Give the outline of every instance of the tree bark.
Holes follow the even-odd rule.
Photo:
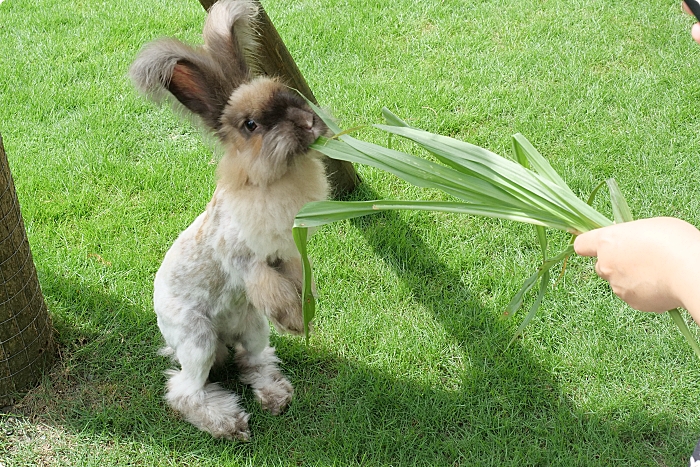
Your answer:
[[[258,68],[267,75],[280,77],[286,84],[297,90],[312,102],[317,103],[315,97],[280,36],[263,7],[259,3],[258,29],[260,33],[258,40],[260,45],[257,56],[259,60]],[[341,196],[352,192],[360,181],[351,162],[335,160],[324,156],[324,160],[334,196]],[[217,0],[198,0],[207,11]]]
[[[51,322],[39,284],[8,162],[0,134],[0,407],[11,404],[13,395],[27,389],[40,382],[43,371],[53,360],[53,343]]]

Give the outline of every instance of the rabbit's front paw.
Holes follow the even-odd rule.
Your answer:
[[[300,296],[295,285],[291,281],[283,280],[275,300],[268,305],[268,317],[278,331],[285,332],[298,335],[304,333],[302,305]]]
[[[246,279],[246,294],[248,299],[253,306],[264,313],[279,332],[287,332],[293,334],[302,334],[304,330],[302,308],[300,292],[295,282],[281,274],[277,267],[266,264],[254,267]]]
[[[281,262],[277,268],[277,269],[284,278],[292,282],[296,289],[298,294],[301,294],[303,286],[303,276],[301,260],[300,258],[293,258],[286,261]]]

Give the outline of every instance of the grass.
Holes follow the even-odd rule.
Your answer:
[[[539,248],[531,227],[507,222],[430,213],[393,213],[325,226],[310,241],[320,297],[314,333],[308,348],[300,338],[272,337],[296,391],[294,404],[279,418],[263,413],[229,368],[218,377],[242,395],[251,416],[252,442],[245,444],[214,440],[177,418],[161,401],[167,361],[155,353],[161,344],[151,304],[152,278],[172,240],[202,211],[214,188],[213,154],[194,127],[138,97],[125,76],[129,64],[142,44],[163,34],[198,42],[204,12],[196,1],[155,0],[147,3],[120,0],[106,3],[6,0],[0,4],[0,124],[44,294],[55,321],[62,357],[41,385],[0,415],[0,462],[7,466],[54,465],[281,465],[685,465],[700,432],[700,387],[694,355],[668,318],[631,311],[598,279],[589,260],[576,258],[521,339],[505,350],[518,322],[502,320],[501,311],[539,261]],[[320,102],[334,112],[343,128],[380,120],[383,104],[417,126],[508,154],[512,133],[523,133],[583,198],[603,178],[616,177],[636,217],[674,214],[700,226],[698,46],[689,39],[690,20],[674,1],[654,0],[634,7],[599,1],[445,2],[267,1],[263,2]],[[418,190],[374,169],[358,168],[365,182],[351,199],[398,198],[434,199],[444,195]]]

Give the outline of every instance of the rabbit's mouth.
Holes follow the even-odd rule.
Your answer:
[[[314,142],[321,136],[325,134],[326,131],[327,130],[319,125],[315,125],[308,131],[311,133],[313,140],[312,142]],[[317,119],[317,118],[314,114],[314,118]]]

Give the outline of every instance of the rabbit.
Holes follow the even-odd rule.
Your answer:
[[[330,190],[320,155],[308,148],[319,136],[328,134],[328,128],[298,94],[274,78],[254,76],[245,58],[255,51],[253,30],[258,9],[252,0],[221,0],[210,8],[203,30],[204,46],[194,48],[174,39],[160,39],[146,45],[128,70],[135,87],[157,102],[172,97],[188,112],[198,118],[220,143],[225,152],[217,168],[217,185],[205,211],[179,236],[165,256],[154,281],[154,306],[158,325],[167,345],[162,353],[171,356],[180,368],[167,371],[166,402],[192,424],[218,438],[249,440],[248,415],[241,406],[237,395],[208,380],[212,366],[225,362],[232,348],[242,382],[251,386],[263,409],[278,415],[291,401],[294,388],[278,367],[279,360],[269,342],[270,321],[279,333],[303,334],[301,260],[291,233],[295,214],[308,202],[327,199]]]

